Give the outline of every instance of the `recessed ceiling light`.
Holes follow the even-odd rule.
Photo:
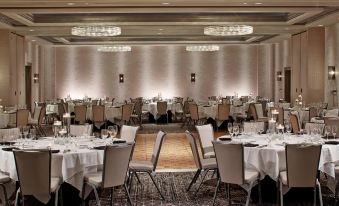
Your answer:
[[[163,31],[165,29],[160,28],[159,31]]]
[[[30,40],[33,42],[37,41],[33,39],[34,40]]]
[[[245,2],[242,4],[247,5],[247,3]]]
[[[254,4],[258,5],[262,5],[262,3],[261,2],[257,2]]]
[[[169,5],[171,3],[167,2],[163,2],[162,5]]]
[[[68,3],[67,4],[67,5],[72,6],[76,3],[70,2]]]
[[[163,34],[159,32],[160,33],[156,33],[159,35]]]
[[[324,25],[320,24],[317,26],[321,27]]]
[[[31,32],[35,30],[33,29],[28,30],[31,31]]]

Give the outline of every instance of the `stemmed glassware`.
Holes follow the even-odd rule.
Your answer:
[[[290,134],[291,134],[291,130],[292,131],[290,123],[287,121],[285,123],[285,128],[287,133]]]
[[[232,138],[233,135],[233,127],[232,123],[229,122],[227,126],[228,130],[229,133]]]
[[[101,129],[101,138],[104,139],[108,138],[109,134],[107,129]]]
[[[108,131],[109,135],[111,138],[115,138],[118,132],[118,128],[117,125],[113,125],[115,126],[108,126]]]
[[[334,139],[336,139],[337,130],[337,126],[336,125],[332,125],[332,134]]]
[[[236,137],[239,133],[239,126],[236,124],[234,124],[232,130],[233,128],[233,132]]]
[[[327,126],[329,125],[325,126],[325,132],[326,138],[328,141],[328,137],[331,132],[331,126]]]

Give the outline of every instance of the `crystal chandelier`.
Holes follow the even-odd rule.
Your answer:
[[[189,45],[191,46],[186,46],[186,51],[217,51],[219,50],[219,46],[215,45]]]
[[[78,27],[73,27],[71,31],[72,35],[80,36],[99,37],[113,36],[117,36],[121,34],[121,28],[116,26],[76,26]]]
[[[232,36],[241,35],[245,35],[253,33],[253,28],[252,26],[244,25],[225,25],[223,26],[209,26],[204,28],[204,33],[205,35],[218,36]]]
[[[97,50],[101,52],[127,52],[131,51],[131,46],[118,45],[116,46],[103,46],[98,48]]]

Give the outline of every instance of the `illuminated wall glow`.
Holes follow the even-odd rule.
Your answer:
[[[259,48],[265,48],[261,45],[227,45],[221,46],[219,52],[186,52],[184,46],[133,46],[133,51],[128,53],[98,53],[95,46],[63,47],[56,47],[56,97],[66,97],[68,93],[75,98],[82,98],[85,94],[92,97],[102,97],[104,96],[115,97],[118,101],[130,98],[141,96],[150,98],[156,96],[160,93],[164,97],[180,96],[185,97],[189,96],[198,99],[205,99],[209,96],[214,95],[233,95],[235,91],[240,95],[246,95],[260,88],[268,87],[275,82],[262,81],[258,82],[257,76],[257,72],[262,73],[265,78],[269,77],[267,70],[271,69],[270,64],[266,57],[257,58],[257,55],[268,55],[267,52],[258,52]],[[196,73],[196,82],[191,84],[190,77],[191,73]],[[119,83],[118,78],[118,74],[124,74],[124,83]]]

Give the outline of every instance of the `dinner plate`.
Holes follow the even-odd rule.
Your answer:
[[[231,141],[233,139],[230,137],[220,137],[219,140],[222,141]]]
[[[8,151],[19,150],[19,148],[15,147],[5,147],[7,148],[2,148],[3,151]]]

